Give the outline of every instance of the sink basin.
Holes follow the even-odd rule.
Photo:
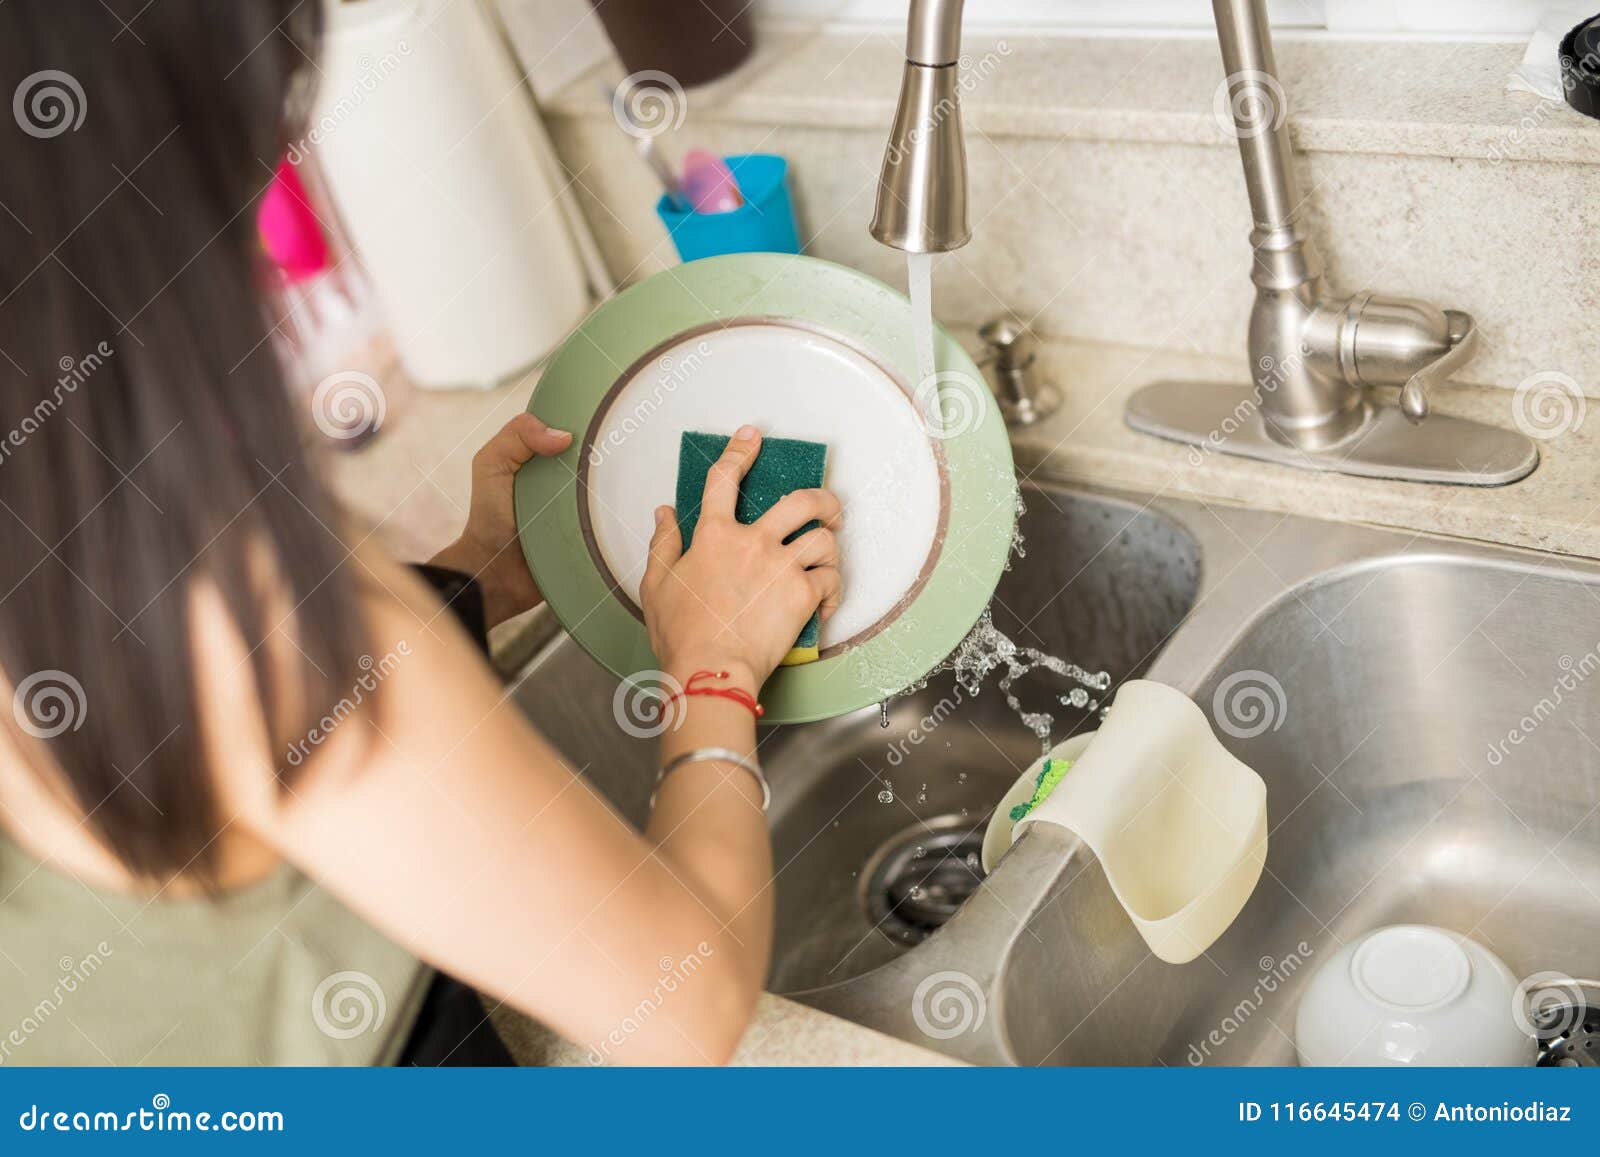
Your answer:
[[[1041,752],[1041,745],[992,687],[976,698],[963,695],[949,675],[890,705],[886,729],[876,708],[819,724],[773,729],[762,737],[761,757],[774,791],[772,807],[777,922],[770,990],[788,994],[855,978],[909,950],[942,924],[983,879],[976,857],[994,803]],[[1059,487],[1024,487],[1027,511],[1019,521],[1026,557],[1004,576],[992,609],[995,625],[1015,640],[1120,679],[1141,675],[1192,602],[1199,582],[1196,545],[1174,521],[1126,500]],[[656,766],[654,741],[632,738],[615,725],[609,706],[617,681],[563,635],[544,650],[518,680],[516,700],[567,759],[636,824],[644,821]],[[1056,676],[1037,672],[1015,688],[1025,709],[1054,711],[1055,741],[1091,724],[1094,712],[1063,707],[1053,698],[1075,686]]]
[[[940,927],[983,879],[978,857],[991,808],[1043,749],[993,685],[976,697],[965,695],[948,674],[893,702],[884,725],[877,709],[774,733],[762,742],[762,759],[774,788],[772,822],[778,918],[770,990],[789,994],[851,979],[895,958]],[[1027,556],[1004,575],[991,609],[995,625],[1015,641],[1122,680],[1142,674],[1192,602],[1199,582],[1195,543],[1172,521],[1126,501],[1056,488],[1024,490],[1028,510],[1019,523]],[[1024,709],[1052,711],[1054,742],[1094,725],[1096,710],[1066,708],[1054,698],[1077,685],[1050,673],[1034,672],[1014,687]]]
[[[992,689],[966,700],[943,680],[891,705],[887,730],[873,712],[770,733],[761,750],[773,782],[778,924],[771,988],[892,1035],[975,1062],[1009,1064],[1291,1064],[1297,998],[1317,966],[1360,933],[1394,922],[1439,925],[1486,945],[1520,977],[1540,972],[1600,975],[1600,628],[1600,564],[1181,500],[1128,498],[1048,483],[1028,489],[1027,554],[1005,578],[994,605],[996,623],[1013,638],[1123,679],[1141,674],[1191,693],[1231,750],[1266,779],[1271,833],[1266,871],[1238,921],[1199,960],[1178,967],[1155,960],[1115,900],[1096,861],[1069,831],[1035,825],[985,880],[969,862],[990,808],[1040,748]],[[623,735],[610,716],[614,680],[563,639],[536,658],[515,693],[543,730],[633,821],[643,820],[654,767],[653,744]],[[1052,706],[1053,675],[1025,678],[1025,706]],[[1057,708],[1056,740],[1088,725],[1093,714]]]
[[[1243,914],[1203,960],[1180,968],[1158,962],[1115,914],[1099,867],[1087,865],[1066,890],[1033,914],[1003,970],[1004,1033],[1014,1060],[1030,1064],[1294,1064],[1292,1029],[1299,994],[1321,960],[1370,929],[1397,923],[1438,924],[1491,948],[1520,977],[1547,970],[1588,977],[1600,971],[1600,687],[1584,681],[1600,671],[1600,633],[1573,631],[1579,620],[1592,622],[1600,588],[1591,572],[1545,570],[1528,560],[1406,552],[1337,570],[1292,591],[1260,616],[1199,684],[1196,695],[1231,750],[1265,777],[1272,827],[1267,869]]]

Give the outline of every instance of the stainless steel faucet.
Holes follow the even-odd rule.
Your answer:
[[[1302,199],[1292,169],[1292,149],[1264,0],[1213,0],[1230,106],[1252,211],[1252,278],[1257,290],[1246,339],[1254,385],[1160,381],[1130,397],[1124,418],[1132,428],[1214,451],[1314,469],[1412,481],[1499,486],[1525,477],[1539,462],[1535,443],[1518,432],[1448,416],[1430,416],[1429,392],[1465,365],[1476,350],[1477,328],[1471,316],[1412,299],[1363,293],[1344,299],[1331,294],[1324,282],[1322,261],[1302,222]],[[900,99],[883,164],[871,233],[887,245],[913,252],[939,252],[963,246],[971,236],[966,217],[966,167],[956,80],[962,0],[912,0]],[[1398,405],[1379,402],[1368,395],[1371,386],[1399,386]]]
[[[967,217],[967,166],[959,103],[960,28],[964,0],[910,0],[906,58],[898,104],[882,166],[871,233],[879,241],[894,248],[916,253],[944,252],[966,245],[971,235]]]
[[[1524,477],[1538,464],[1533,440],[1499,427],[1443,416],[1429,417],[1429,392],[1465,365],[1476,351],[1477,329],[1471,316],[1412,299],[1361,293],[1349,298],[1335,297],[1324,283],[1322,261],[1302,222],[1302,195],[1294,177],[1285,98],[1278,76],[1264,0],[1213,0],[1233,125],[1241,155],[1252,214],[1253,281],[1257,289],[1248,329],[1247,350],[1256,381],[1252,386],[1158,381],[1131,397],[1124,417],[1136,429],[1220,452],[1315,469],[1415,481],[1499,486]],[[1399,386],[1398,407],[1370,399],[1368,386]]]

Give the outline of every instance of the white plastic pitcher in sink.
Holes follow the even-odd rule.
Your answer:
[[[1116,896],[1155,955],[1168,963],[1189,963],[1227,930],[1251,895],[1263,869],[1267,848],[1266,785],[1259,775],[1221,746],[1201,709],[1183,693],[1159,683],[1135,679],[1121,686],[1101,725],[1052,792],[1014,825],[1013,840],[1032,822],[1053,823],[1075,832],[1096,855]],[[1082,745],[1082,736],[1067,741],[1058,751]]]

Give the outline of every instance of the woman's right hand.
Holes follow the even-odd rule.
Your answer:
[[[736,522],[735,511],[740,483],[760,450],[761,438],[755,427],[741,427],[710,471],[691,548],[684,553],[673,507],[658,507],[648,566],[641,585],[641,600],[651,643],[663,671],[681,680],[700,670],[724,671],[754,694],[788,652],[811,614],[819,609],[825,621],[837,608],[841,589],[834,529],[842,509],[837,497],[825,489],[798,490],[786,495],[753,525]],[[823,524],[785,545],[784,540],[813,519]]]

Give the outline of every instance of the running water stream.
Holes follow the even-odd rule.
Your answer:
[[[1042,749],[1048,751],[1055,719],[1052,712],[1025,710],[1013,688],[1017,680],[1035,671],[1047,671],[1077,684],[1055,698],[1065,707],[1092,711],[1100,706],[1099,697],[1112,685],[1109,672],[1092,672],[1072,662],[1014,642],[994,625],[990,609],[986,607],[977,623],[952,654],[920,681],[898,693],[904,695],[923,689],[933,677],[950,671],[964,694],[976,697],[993,674],[1000,672],[996,686],[1020,721],[1040,740]],[[924,417],[932,431],[943,429],[933,331],[931,254],[907,253],[908,287],[912,310],[912,329],[919,374],[915,397],[925,407]],[[1014,532],[1012,552],[1018,559],[1025,555],[1020,525]],[[881,726],[888,728],[891,695],[880,704]],[[1025,509],[1019,492],[1016,512],[1018,524]]]

